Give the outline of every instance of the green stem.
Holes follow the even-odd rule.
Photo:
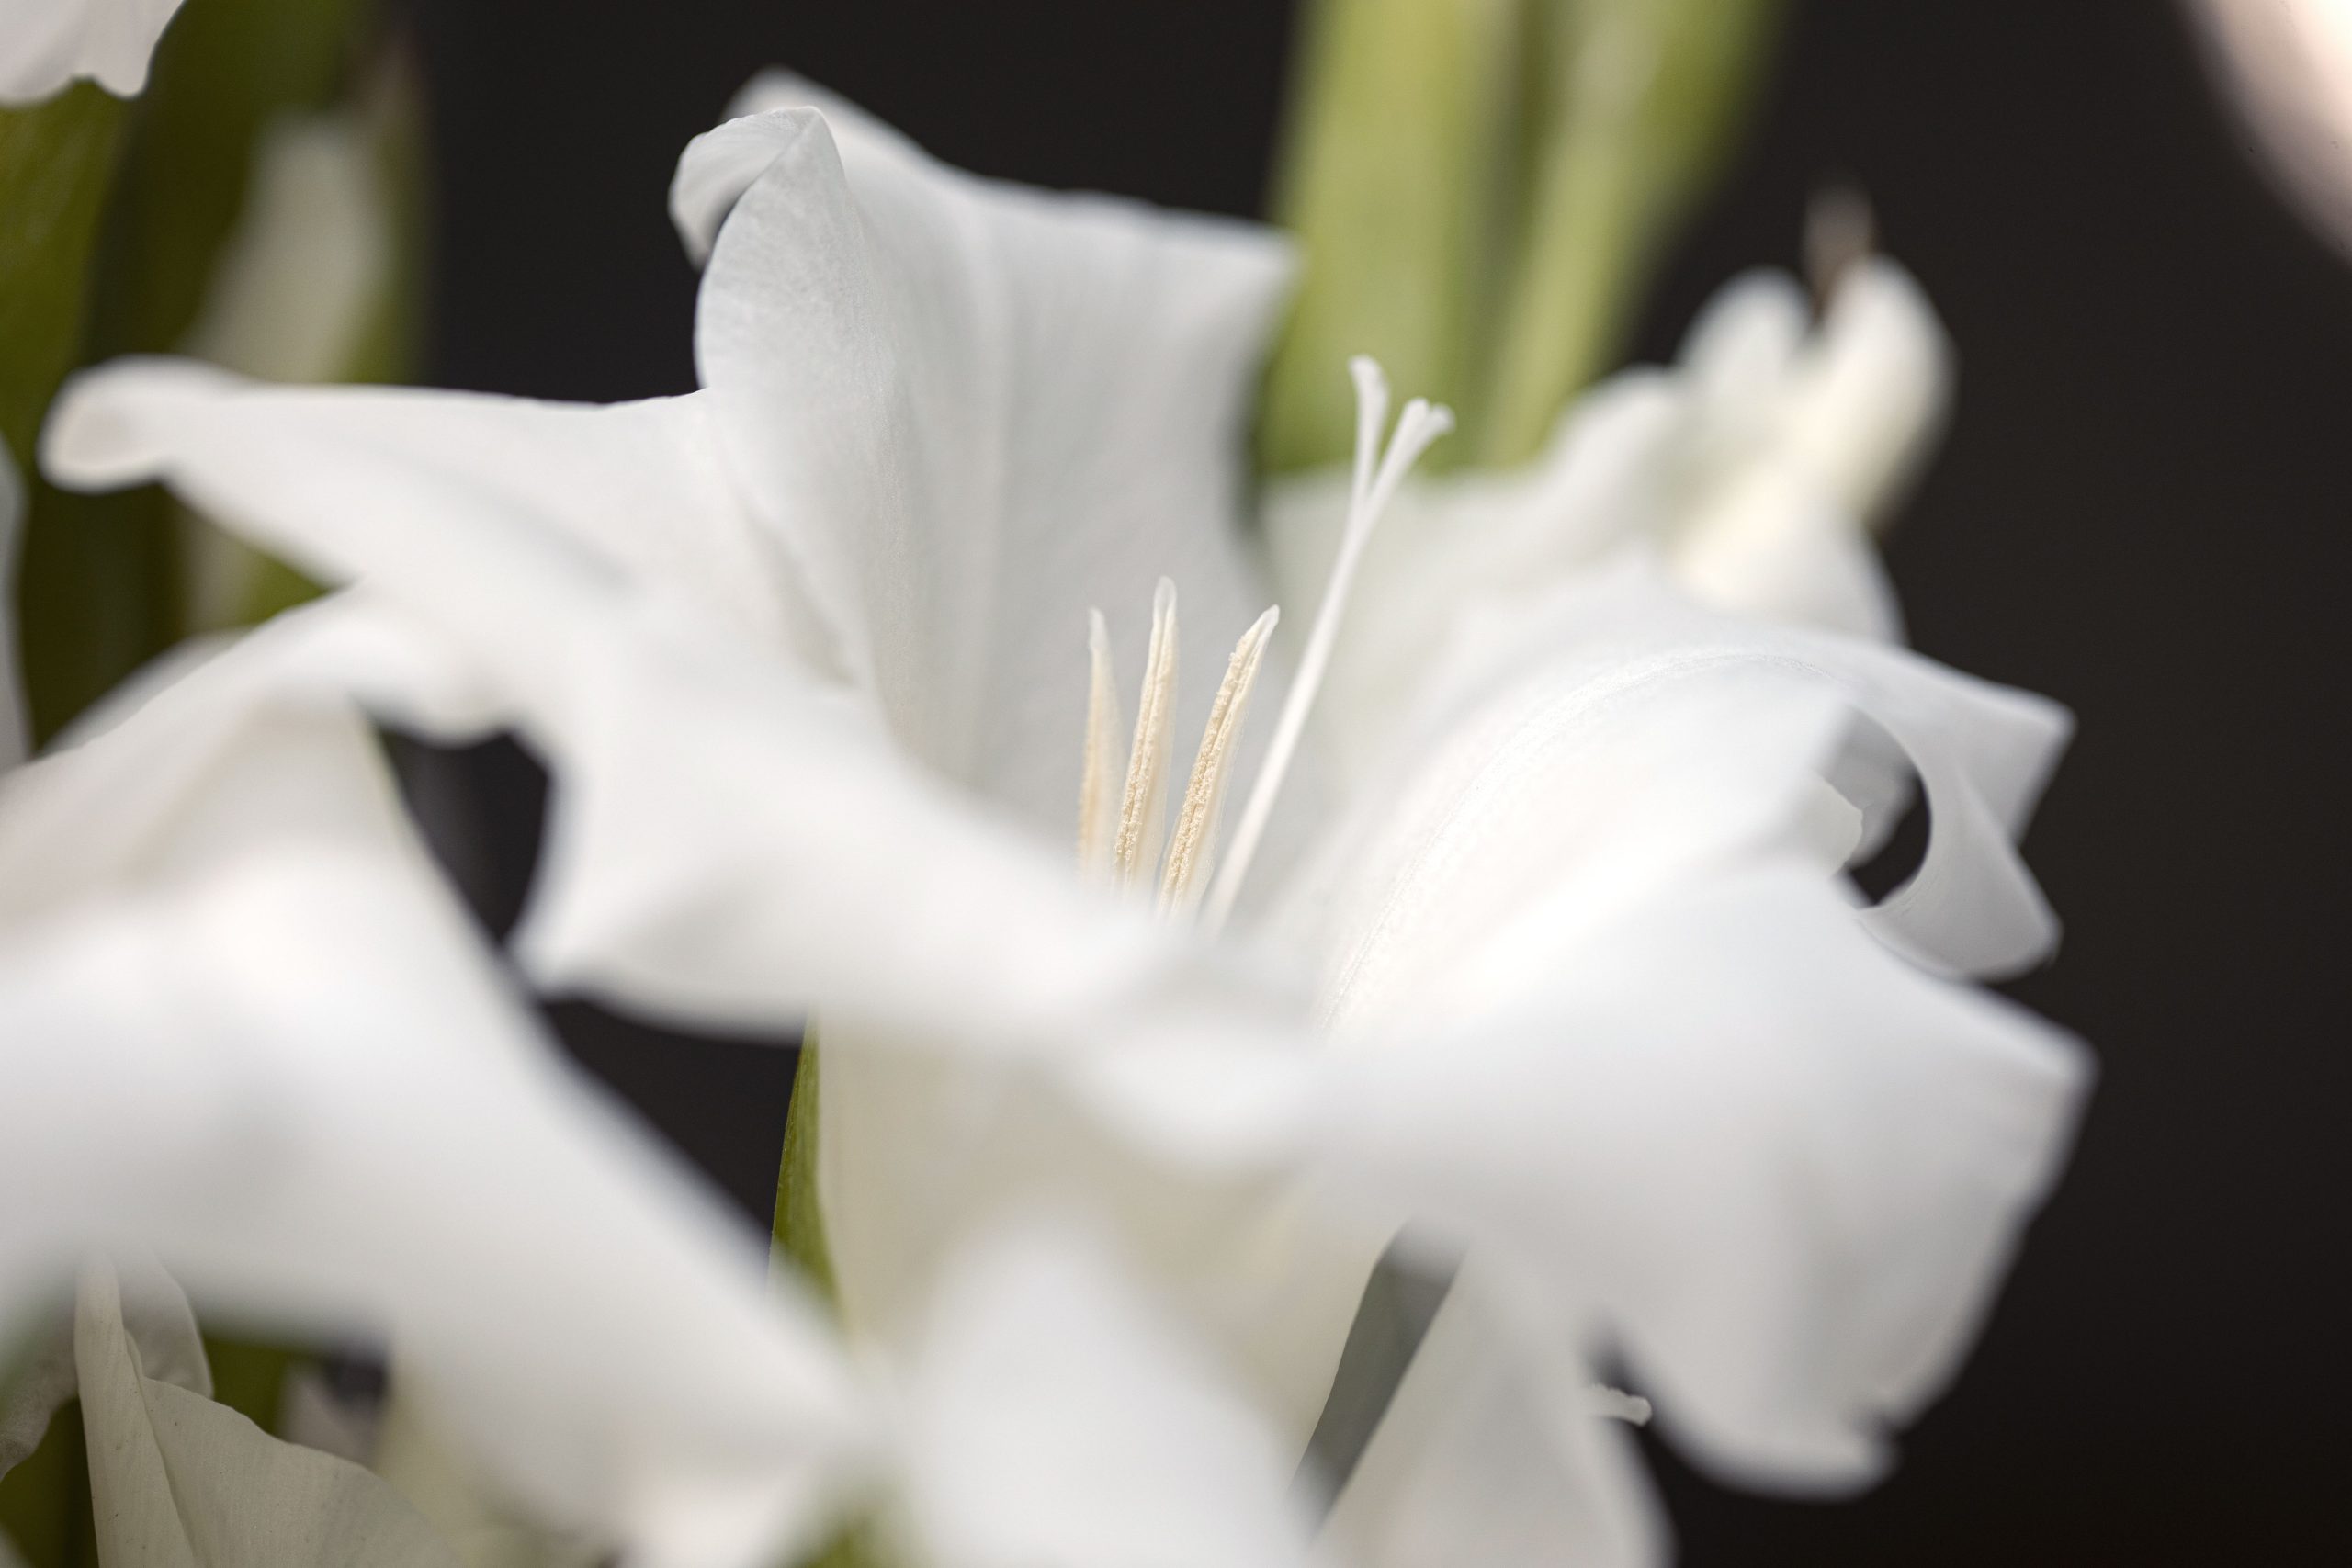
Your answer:
[[[818,1190],[818,1149],[819,1055],[813,1021],[804,1034],[791,1090],[773,1228],[772,1264],[793,1269],[829,1303],[839,1303]]]
[[[1352,354],[1374,355],[1404,392],[1459,403],[1472,388],[1482,302],[1491,289],[1510,206],[1519,66],[1515,50],[1528,0],[1323,0],[1309,8],[1275,205],[1280,220],[1296,235],[1304,270],[1292,317],[1269,375],[1261,434],[1261,458],[1268,471],[1291,471],[1346,460],[1354,444],[1354,412],[1345,364]]]
[[[1482,390],[1475,446],[1478,461],[1493,466],[1524,461],[1541,451],[1556,419],[1577,392],[1611,364],[1640,305],[1640,286],[1667,239],[1705,186],[1763,54],[1778,0],[1546,0],[1544,49],[1564,94],[1544,131],[1487,383]]]

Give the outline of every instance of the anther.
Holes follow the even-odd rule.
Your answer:
[[[1245,633],[1233,650],[1226,674],[1216,694],[1182,805],[1163,874],[1159,904],[1162,914],[1182,917],[1192,912],[1204,888],[1214,853],[1216,822],[1233,755],[1265,648],[1279,619],[1279,609],[1269,607]]]
[[[1078,851],[1080,872],[1091,878],[1108,880],[1112,868],[1120,812],[1123,774],[1115,765],[1125,748],[1106,624],[1101,610],[1090,610],[1089,644],[1091,671],[1088,714],[1081,773]]]
[[[1166,781],[1178,668],[1178,642],[1175,585],[1163,577],[1155,592],[1151,632],[1131,753],[1125,778],[1113,856],[1114,875],[1121,886],[1133,886],[1146,879],[1157,866],[1164,840]]]

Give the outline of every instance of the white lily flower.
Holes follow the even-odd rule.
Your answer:
[[[1815,327],[1803,289],[1786,274],[1759,270],[1727,284],[1689,331],[1676,367],[1630,369],[1596,389],[1566,414],[1547,452],[1522,470],[1419,479],[1405,487],[1367,552],[1317,724],[1325,742],[1355,764],[1375,756],[1452,634],[1496,609],[1532,599],[1635,543],[1656,550],[1679,585],[1702,601],[1734,612],[1880,639],[1900,638],[1900,613],[1870,537],[1939,434],[1950,398],[1951,350],[1929,304],[1907,273],[1881,256],[1848,267]],[[1280,480],[1267,497],[1267,535],[1285,602],[1315,603],[1346,518],[1345,477],[1335,473]]]
[[[6,1206],[0,1217],[0,1312],[21,1317],[87,1254],[154,1252],[209,1306],[276,1331],[383,1335],[421,1402],[497,1483],[542,1515],[623,1543],[643,1562],[749,1563],[824,1525],[840,1488],[860,1473],[871,1438],[848,1371],[807,1308],[769,1297],[761,1259],[700,1195],[565,1072],[485,961],[405,829],[371,730],[344,692],[405,667],[399,689],[461,719],[467,694],[385,623],[342,605],[289,616],[184,673],[148,678],[93,721],[84,739],[0,781],[0,1039],[7,1042]],[[376,1498],[376,1492],[220,1415],[190,1414],[130,1375],[119,1332],[103,1323],[76,1338],[84,1400],[96,1368],[118,1379],[100,1472],[158,1541],[186,1540],[207,1561],[266,1562],[264,1518]],[[158,1444],[174,1485],[159,1493],[148,1461]],[[112,1292],[85,1288],[84,1312],[104,1311]]]
[[[22,105],[46,98],[76,79],[91,78],[118,96],[134,96],[144,87],[153,50],[182,0],[0,0],[0,106]]]
[[[77,382],[46,438],[51,474],[90,487],[162,477],[227,525],[330,580],[364,581],[449,636],[557,774],[548,863],[520,947],[537,975],[685,1017],[772,1026],[820,1015],[819,1198],[849,1322],[909,1361],[959,1244],[1042,1200],[1112,1212],[1153,1274],[1298,1443],[1317,1417],[1373,1260],[1408,1220],[1472,1252],[1480,1304],[1512,1331],[1498,1362],[1441,1357],[1417,1417],[1383,1423],[1363,1465],[1418,1477],[1423,1521],[1475,1514],[1465,1485],[1512,1500],[1506,1553],[1552,1550],[1545,1488],[1570,1484],[1580,1540],[1637,1561],[1657,1536],[1585,1394],[1585,1359],[1621,1347],[1678,1437],[1725,1471],[1775,1485],[1847,1486],[1883,1466],[1883,1435],[1950,1374],[2015,1234],[2060,1159],[2084,1071],[2069,1042],[1900,959],[1868,932],[1804,836],[1858,735],[1899,743],[1936,793],[1936,836],[1914,895],[1873,918],[1951,967],[2019,963],[2052,934],[2010,844],[2064,728],[2049,705],[1968,682],[1872,641],[1709,617],[1629,570],[1555,582],[1527,614],[1433,649],[1413,742],[1344,777],[1298,853],[1258,856],[1248,902],[1230,902],[1306,709],[1283,700],[1265,765],[1230,736],[1253,671],[1267,709],[1283,694],[1233,508],[1239,411],[1282,271],[1277,252],[1242,230],[967,179],[836,105],[735,120],[690,148],[673,197],[686,231],[711,246],[697,333],[705,391],[596,411],[430,392],[271,389],[187,366],[126,363]],[[1411,409],[1384,455],[1381,389],[1370,376],[1341,586],[1436,416]],[[1427,1469],[1529,1418],[1561,1435],[1499,1474]],[[1174,737],[1208,736],[1165,857],[1159,851]],[[1258,775],[1220,868],[1214,806]],[[1078,818],[1090,879],[1037,839]],[[1298,690],[1324,671],[1336,604],[1308,638]],[[1111,676],[1145,672],[1130,748]],[[1444,1543],[1418,1529],[1385,1561],[1436,1561]]]

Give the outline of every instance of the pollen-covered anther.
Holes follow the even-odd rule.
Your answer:
[[[1146,880],[1158,866],[1165,834],[1165,803],[1169,756],[1179,660],[1175,585],[1162,577],[1155,592],[1151,632],[1134,736],[1113,847],[1113,872],[1118,885],[1130,887]]]
[[[1088,715],[1082,763],[1078,841],[1080,872],[1091,879],[1108,880],[1112,871],[1120,817],[1125,771],[1119,761],[1124,747],[1122,721],[1105,620],[1100,608],[1089,611],[1090,683]]]
[[[1266,646],[1279,619],[1279,607],[1269,607],[1237,642],[1212,708],[1182,805],[1163,872],[1159,906],[1163,915],[1189,916],[1204,890],[1214,854],[1216,822],[1234,754]]]

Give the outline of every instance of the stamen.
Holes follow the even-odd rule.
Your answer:
[[[1189,915],[1202,894],[1213,856],[1216,825],[1230,763],[1265,648],[1279,619],[1279,608],[1269,608],[1242,636],[1234,649],[1213,706],[1182,805],[1163,874],[1159,909],[1165,916]]]
[[[1105,619],[1099,608],[1089,612],[1090,693],[1081,774],[1077,853],[1082,875],[1107,881],[1113,867],[1115,837],[1120,816],[1121,775],[1114,766],[1125,743]]]
[[[1156,869],[1165,836],[1165,794],[1178,663],[1176,595],[1173,582],[1163,577],[1155,592],[1152,626],[1141,695],[1114,850],[1114,871],[1120,886],[1134,886]]]
[[[1385,378],[1375,362],[1360,355],[1350,364],[1358,397],[1358,434],[1348,518],[1322,604],[1261,770],[1209,894],[1203,917],[1204,929],[1215,932],[1227,919],[1264,831],[1332,653],[1348,595],[1374,526],[1409,469],[1430,446],[1453,427],[1451,412],[1416,398],[1404,408],[1385,451],[1374,458],[1389,398]]]

